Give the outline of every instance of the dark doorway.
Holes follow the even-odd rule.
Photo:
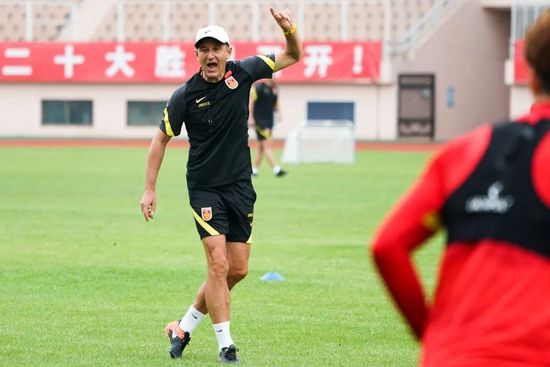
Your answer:
[[[398,137],[427,137],[433,139],[435,131],[434,121],[435,97],[435,76],[432,74],[404,74],[399,75],[398,118]]]

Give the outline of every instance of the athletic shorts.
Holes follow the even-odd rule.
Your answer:
[[[256,123],[255,127],[255,131],[257,136],[258,141],[269,140],[271,140],[271,136],[273,124],[260,124]]]
[[[254,204],[256,200],[256,194],[252,185],[251,179],[244,179],[229,185],[211,188],[189,189],[189,198],[195,220],[196,226],[201,239],[210,236],[224,234],[227,241],[234,242],[251,243],[251,239],[253,215]]]

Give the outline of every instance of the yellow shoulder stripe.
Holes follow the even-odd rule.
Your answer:
[[[258,55],[258,57],[262,59],[271,69],[273,71],[275,68],[275,62],[268,57],[263,55]]]
[[[167,107],[164,110],[164,119],[165,129],[168,136],[174,137],[174,134],[171,127],[168,115]]]
[[[199,224],[200,226],[206,230],[211,236],[218,235],[221,234],[217,231],[205,221],[192,209],[192,212],[195,219]]]

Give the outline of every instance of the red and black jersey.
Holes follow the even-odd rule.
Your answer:
[[[493,126],[485,125],[445,145],[432,160],[424,173],[390,214],[381,227],[374,241],[372,249],[376,264],[392,296],[413,330],[423,343],[422,366],[550,366],[550,103],[540,103],[533,106],[530,114],[517,121]],[[447,230],[447,244],[440,268],[437,287],[433,304],[427,302],[410,257],[412,252],[439,228]]]

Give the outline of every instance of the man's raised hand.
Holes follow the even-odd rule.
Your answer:
[[[284,32],[288,32],[294,24],[294,23],[289,14],[289,11],[287,10],[280,12],[274,8],[270,7],[270,11],[272,15]]]

